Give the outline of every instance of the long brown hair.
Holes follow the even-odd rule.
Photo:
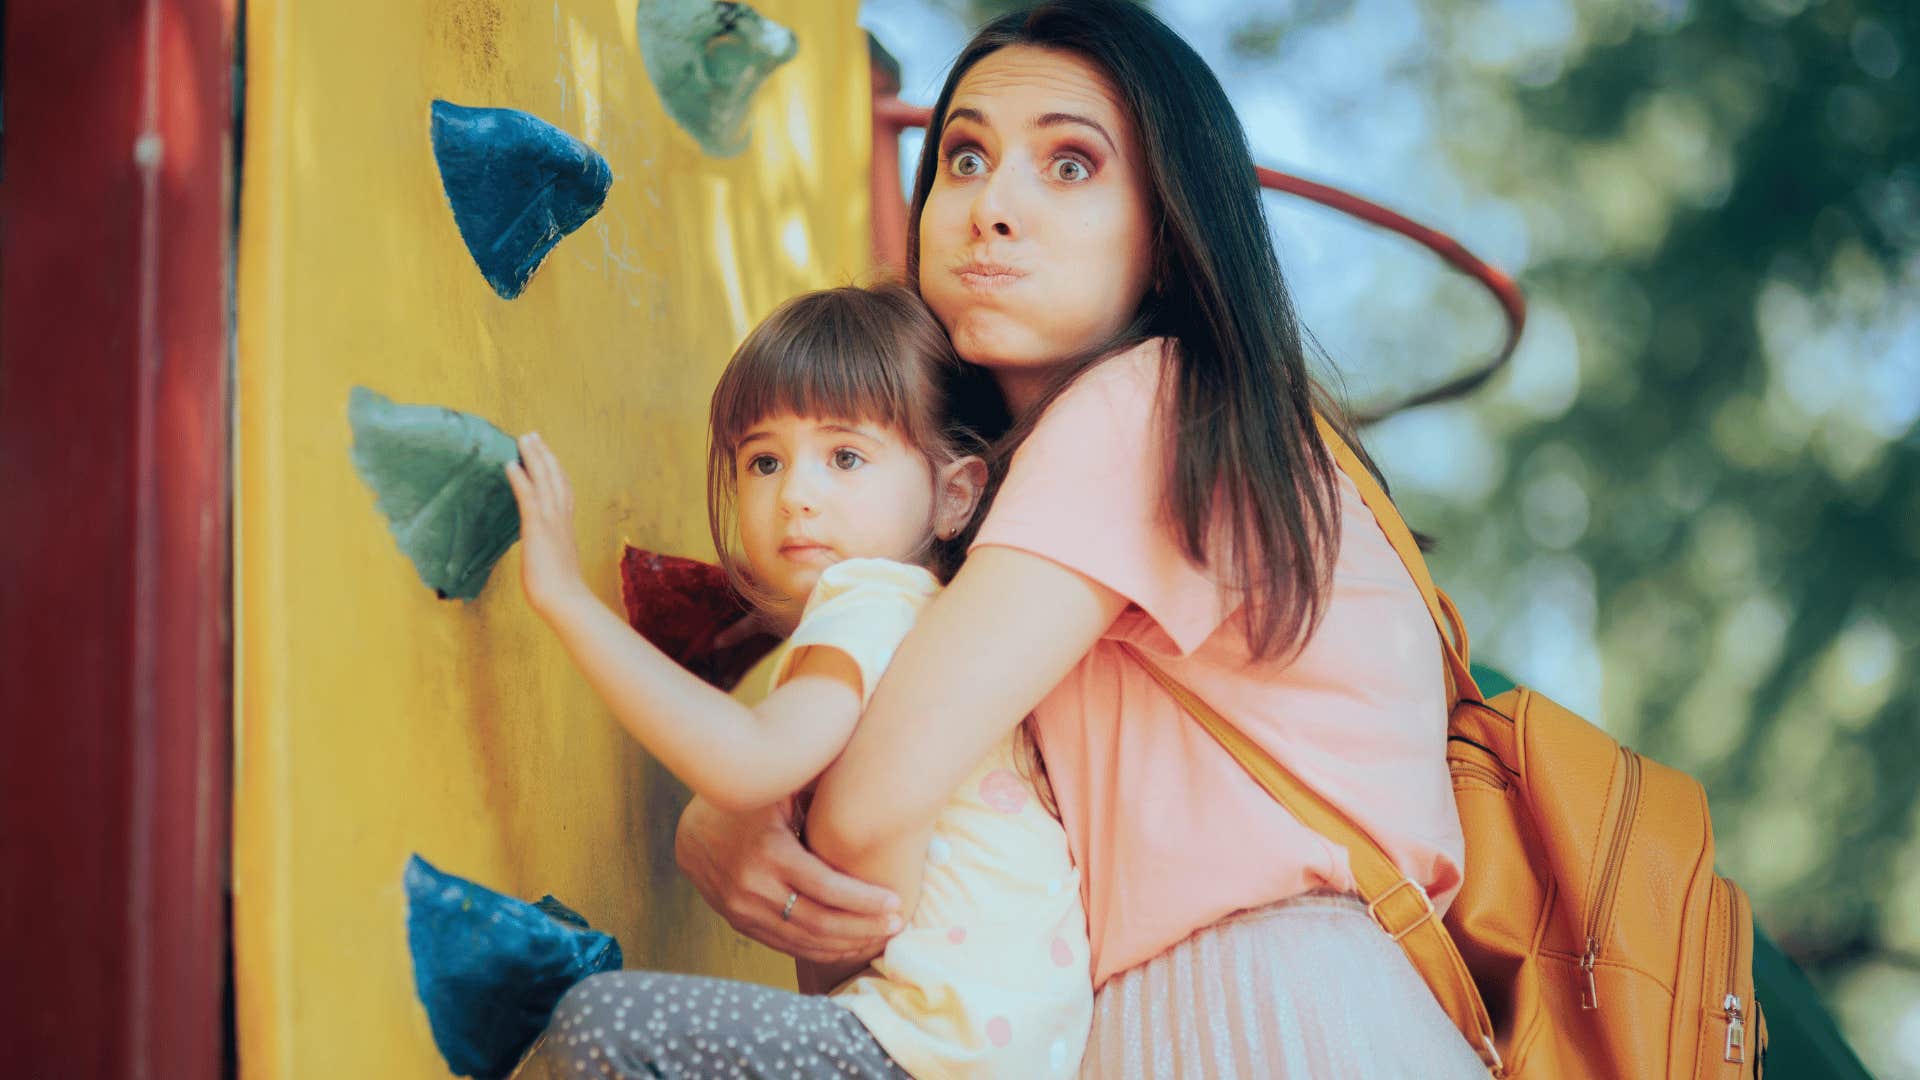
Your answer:
[[[1140,132],[1155,220],[1155,286],[1119,337],[1062,364],[1051,390],[995,445],[995,486],[1013,452],[1055,395],[1098,360],[1151,336],[1170,338],[1168,413],[1173,449],[1164,513],[1189,560],[1219,567],[1241,597],[1249,647],[1257,657],[1290,654],[1305,644],[1323,616],[1339,546],[1339,492],[1334,464],[1315,427],[1314,412],[1322,411],[1375,473],[1337,402],[1308,375],[1305,339],[1275,254],[1245,133],[1217,79],[1187,43],[1141,5],[1120,0],[1055,0],[988,22],[961,52],[932,111],[914,189],[908,238],[908,278],[918,281],[920,219],[936,176],[946,115],[958,82],[982,58],[1013,44],[1072,52],[1103,71]]]
[[[719,379],[710,401],[707,482],[710,532],[717,552],[740,594],[762,608],[783,598],[769,596],[746,575],[733,551],[738,485],[735,457],[741,441],[762,419],[782,413],[885,425],[901,432],[910,444],[938,468],[985,446],[948,405],[955,400],[969,400],[981,376],[963,369],[942,326],[913,291],[895,283],[865,287],[848,286],[802,294],[782,304],[743,340]],[[923,555],[943,580],[951,575],[965,549],[960,542],[931,539]]]

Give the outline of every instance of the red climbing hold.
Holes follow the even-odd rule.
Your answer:
[[[722,567],[692,559],[658,554],[627,546],[621,560],[622,597],[629,624],[656,647],[706,681],[724,690],[732,690],[755,664],[780,642],[771,634],[755,633],[721,647],[716,643],[724,631],[736,626],[750,611],[731,586]]]

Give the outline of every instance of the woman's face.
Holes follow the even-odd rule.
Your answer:
[[[919,222],[921,294],[948,330],[959,355],[991,370],[1016,410],[1031,402],[1056,364],[1116,333],[1132,319],[1151,280],[1154,230],[1148,180],[1135,127],[1103,72],[1075,53],[1012,45],[984,57],[962,76],[949,103],[934,180]]]

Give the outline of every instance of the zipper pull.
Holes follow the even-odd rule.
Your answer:
[[[1736,995],[1730,993],[1724,998],[1723,1007],[1727,1014],[1727,1027],[1725,1048],[1723,1060],[1730,1063],[1743,1064],[1745,1060],[1745,1030],[1740,998]]]
[[[1594,971],[1597,958],[1598,942],[1590,936],[1587,941],[1587,948],[1580,960],[1580,968],[1584,972],[1586,985],[1581,998],[1581,1009],[1586,1010],[1598,1010],[1597,986]]]

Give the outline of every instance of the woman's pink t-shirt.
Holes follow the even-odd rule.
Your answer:
[[[1349,480],[1341,476],[1341,542],[1327,612],[1306,648],[1290,661],[1255,661],[1247,648],[1237,601],[1185,557],[1162,511],[1169,441],[1157,402],[1169,362],[1156,339],[1096,365],[1052,404],[1017,454],[974,545],[1009,547],[1044,557],[1117,591],[1131,603],[1106,634],[1036,709],[1039,742],[1081,877],[1089,919],[1095,987],[1231,913],[1320,888],[1353,891],[1345,850],[1302,826],[1251,780],[1240,767],[1117,643],[1133,644],[1367,830],[1443,911],[1460,885],[1465,846],[1445,763],[1446,705],[1440,640],[1421,595]]]

